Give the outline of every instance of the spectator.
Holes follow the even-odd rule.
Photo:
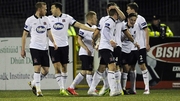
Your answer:
[[[152,37],[163,37],[161,38],[168,37],[173,37],[173,33],[170,29],[169,26],[165,25],[166,24],[161,23],[160,18],[156,15],[155,14],[152,18],[152,22],[148,24],[149,36]]]

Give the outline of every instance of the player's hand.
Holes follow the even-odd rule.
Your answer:
[[[21,50],[21,56],[22,58],[26,57],[26,52],[23,50]]]
[[[97,51],[99,47],[99,42],[97,42],[96,46],[94,47]]]
[[[139,51],[140,47],[139,45],[136,41],[136,43],[134,43],[135,47],[137,47]]]
[[[117,44],[114,40],[110,40],[110,42],[111,46],[115,48]]]
[[[147,52],[150,51],[150,45],[148,44],[146,44],[146,48]]]
[[[55,43],[54,45],[54,50],[57,50],[58,48],[58,47]]]
[[[91,51],[88,49],[86,49],[88,56],[91,56]]]

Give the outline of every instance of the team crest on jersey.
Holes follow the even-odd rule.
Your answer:
[[[39,26],[36,28],[36,32],[39,33],[44,33],[46,30],[47,29],[43,26]]]
[[[62,19],[62,22],[66,22],[65,19]]]
[[[47,25],[47,23],[45,22],[42,23],[45,25]]]
[[[53,26],[53,27],[55,30],[59,30],[63,29],[64,25],[63,24],[58,22],[57,24],[56,22]]]

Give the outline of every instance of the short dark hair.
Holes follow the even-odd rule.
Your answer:
[[[130,13],[128,16],[128,18],[135,17],[137,17],[137,14],[135,13]]]
[[[55,2],[51,5],[55,5],[55,7],[60,9],[61,11],[62,9],[62,4],[58,2]]]
[[[95,15],[97,14],[93,11],[89,11],[86,15],[86,19],[89,19],[93,17],[93,15]]]
[[[116,6],[117,4],[113,2],[110,2],[108,3],[106,8],[109,8],[111,6]]]
[[[41,9],[43,5],[47,5],[46,4],[45,2],[37,2],[35,5],[36,12],[40,7]]]
[[[136,2],[132,2],[128,4],[127,3],[127,7],[131,7],[130,8],[135,10],[135,12],[138,12],[138,8],[139,8],[137,3]]]
[[[109,14],[110,16],[114,16],[112,15],[117,14],[117,11],[114,9],[110,9]]]

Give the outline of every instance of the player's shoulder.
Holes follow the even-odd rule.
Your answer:
[[[61,17],[64,18],[66,18],[73,17],[68,14],[62,13]]]
[[[91,29],[92,28],[97,28],[97,26],[96,25],[92,25]]]
[[[26,19],[26,21],[30,21],[30,23],[32,19],[33,20],[37,18],[33,15],[32,15],[30,16]]]
[[[53,18],[54,16],[53,15],[49,15],[48,18]]]
[[[142,21],[140,20],[145,20],[145,18],[143,16],[139,15],[138,14],[137,20]]]
[[[101,17],[100,21],[104,21],[108,19],[110,17],[108,16],[103,16],[105,17]]]

